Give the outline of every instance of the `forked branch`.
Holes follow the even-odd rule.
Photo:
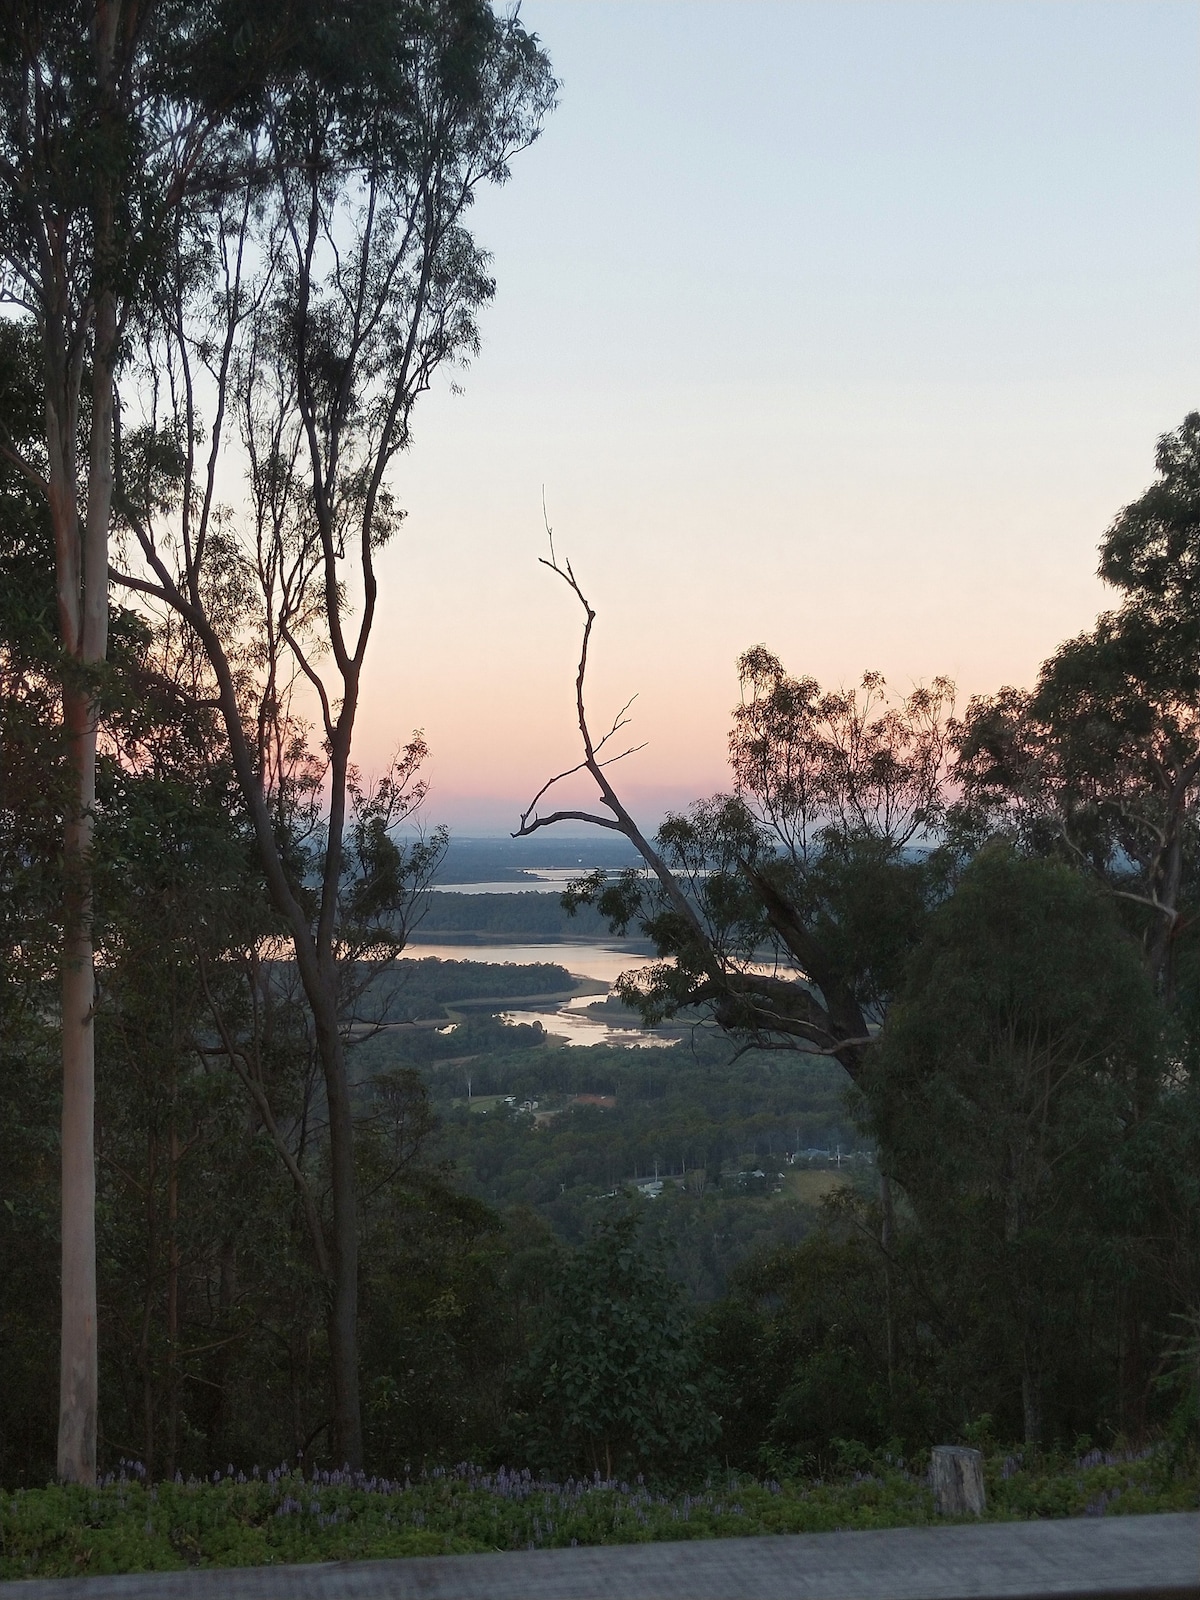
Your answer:
[[[628,712],[634,696],[620,709],[608,731],[596,742],[591,735],[585,704],[585,689],[590,645],[596,614],[577,580],[569,559],[559,560],[554,548],[552,528],[547,524],[550,555],[538,560],[568,586],[583,610],[585,618],[576,677],[576,716],[584,752],[583,761],[544,783],[521,816],[520,826],[511,837],[527,837],[539,829],[565,821],[580,821],[621,833],[630,841],[657,878],[672,905],[694,933],[702,950],[712,949],[698,916],[668,867],[643,834],[608,780],[605,769],[646,746],[635,746],[602,760],[601,751],[629,722]],[[600,801],[609,815],[579,810],[556,811],[543,816],[536,811],[537,804],[555,784],[583,770],[590,774],[597,786]],[[720,965],[712,953],[710,977],[719,982]]]
[[[815,1054],[834,1056],[855,1076],[862,1052],[874,1041],[857,1004],[829,999],[840,991],[799,921],[763,877],[742,863],[753,886],[764,898],[768,922],[799,965],[800,975],[793,982],[731,964],[722,953],[696,907],[671,868],[638,827],[610,781],[607,769],[645,746],[638,744],[609,757],[602,752],[628,723],[632,698],[624,704],[601,739],[592,738],[586,706],[586,678],[596,614],[567,559],[558,557],[548,522],[549,556],[539,560],[567,586],[585,614],[575,684],[576,717],[583,750],[582,760],[544,782],[523,812],[513,838],[528,837],[540,829],[567,821],[582,822],[624,835],[654,875],[669,906],[689,933],[687,962],[694,976],[687,1004],[709,1003],[722,1027],[760,1039],[785,1038]],[[601,810],[564,809],[541,814],[537,806],[557,784],[586,771],[596,784]],[[819,999],[810,985],[815,982],[825,998]]]

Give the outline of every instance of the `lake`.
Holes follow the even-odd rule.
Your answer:
[[[432,956],[447,961],[476,961],[492,964],[527,964],[553,962],[563,965],[573,974],[612,986],[622,972],[644,968],[657,958],[616,942],[548,941],[535,944],[496,943],[474,944],[419,943],[415,941],[406,948],[405,957],[413,960]],[[678,1035],[657,1033],[635,1028],[614,1028],[607,1022],[587,1015],[583,1009],[598,998],[593,994],[575,996],[556,1007],[541,1010],[525,1009],[503,1013],[506,1022],[540,1022],[547,1031],[564,1038],[572,1046],[607,1044],[628,1047],[664,1047],[674,1043]]]
[[[612,985],[622,972],[643,968],[656,958],[644,952],[644,946],[637,952],[617,942],[559,941],[551,940],[535,943],[428,943],[414,939],[405,949],[405,958],[418,959],[432,956],[443,960],[484,962],[490,964],[512,964],[555,963],[563,965],[573,974]]]
[[[436,882],[430,885],[429,893],[475,894],[556,893],[561,895],[570,883],[588,874],[586,868],[565,868],[529,869],[523,878],[506,881],[458,881]],[[649,867],[634,868],[638,876],[648,879],[652,876]],[[616,881],[618,874],[609,873],[610,881]],[[707,877],[707,869],[698,874]]]
[[[529,870],[523,878],[513,881],[479,881],[434,883],[430,887],[431,893],[490,894],[536,893],[562,893],[570,882],[582,877],[584,869],[578,867],[570,869],[544,869],[536,871]]]
[[[626,1048],[669,1047],[678,1041],[679,1032],[653,1032],[635,1027],[614,1028],[606,1022],[587,1014],[585,1008],[599,998],[593,995],[578,995],[551,1010],[541,1011],[523,1009],[502,1014],[505,1021],[512,1023],[540,1022],[547,1032],[564,1039],[567,1044],[575,1046],[588,1046],[603,1044]]]

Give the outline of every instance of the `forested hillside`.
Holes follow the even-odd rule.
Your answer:
[[[356,1006],[361,1028],[369,1028],[375,1025],[447,1019],[447,1002],[477,1003],[508,998],[570,994],[577,982],[563,965],[556,963],[510,963],[450,961],[416,955],[398,958],[377,969],[363,972]]]
[[[447,939],[484,942],[490,939],[556,940],[566,938],[594,938],[608,936],[608,922],[592,906],[582,906],[573,915],[563,908],[560,895],[534,891],[480,895],[441,890],[429,896],[413,936],[415,945]]]

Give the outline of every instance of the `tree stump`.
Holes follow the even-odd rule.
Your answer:
[[[930,1466],[930,1482],[938,1514],[947,1516],[982,1515],[986,1507],[982,1454],[977,1450],[963,1447],[939,1446],[933,1448]]]

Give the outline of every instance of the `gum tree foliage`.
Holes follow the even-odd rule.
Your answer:
[[[56,924],[61,892],[54,866],[60,847],[60,820],[65,791],[64,750],[53,734],[60,713],[53,577],[53,535],[44,501],[10,461],[0,456],[0,840],[0,961],[3,978],[0,1001],[7,1015],[28,992],[29,979],[37,985],[56,964]],[[0,324],[0,420],[11,436],[26,441],[36,438],[40,423],[37,344],[15,323]]]
[[[1080,1391],[1107,1367],[1103,1393],[1087,1396],[1094,1411],[1134,1427],[1146,1382],[1135,1353],[1118,1347],[1131,1336],[1121,1305],[1143,1277],[1145,1242],[1160,1230],[1156,1190],[1172,1176],[1160,1157],[1173,1106],[1160,1059],[1161,1014],[1135,946],[1120,926],[1112,899],[1065,864],[1028,857],[999,842],[988,845],[965,872],[954,894],[932,915],[862,1083],[871,1121],[914,1209],[944,1294],[943,1316],[977,1352],[977,1366],[1007,1377],[997,1408],[1011,1412],[1018,1394],[1026,1442],[1041,1444],[1048,1405],[1068,1425]]]
[[[544,1294],[547,1263],[559,1254],[548,1225],[514,1210],[504,1217],[445,1183],[439,1170],[417,1163],[384,1189],[368,1178],[374,1198],[364,1229],[364,1368],[371,1373],[365,1424],[374,1460],[478,1461],[494,1453],[505,1434],[512,1371],[528,1348],[525,1330],[532,1304]],[[394,1084],[382,1086],[384,1103],[395,1104],[396,1092],[410,1086],[423,1115],[428,1116],[420,1075],[398,1073]],[[379,1145],[367,1160],[371,1173],[378,1173]],[[394,1147],[391,1129],[380,1128],[386,1147]]]
[[[653,1251],[640,1237],[637,1212],[631,1211],[599,1223],[585,1244],[565,1258],[549,1289],[547,1321],[518,1384],[527,1402],[528,1444],[539,1458],[565,1469],[602,1472],[606,1476],[701,1458],[717,1437],[719,1425],[702,1392],[697,1349],[682,1295]]]
[[[1156,1222],[1143,1241],[1143,1272],[1122,1306],[1123,1404],[1127,1410],[1151,1363],[1149,1350],[1162,1331],[1151,1315],[1161,1302],[1186,1322],[1200,1306],[1197,1169],[1200,1132],[1200,962],[1196,915],[1200,897],[1197,809],[1200,802],[1200,587],[1200,412],[1157,441],[1155,482],[1117,515],[1101,546],[1100,575],[1116,591],[1117,604],[1047,661],[1032,692],[1007,688],[970,704],[958,745],[963,799],[956,821],[969,840],[997,830],[1034,852],[1059,857],[1090,876],[1112,895],[1168,1014],[1157,1127]]]
[[[1197,808],[1200,803],[1200,412],[1157,442],[1157,481],[1117,516],[1101,546],[1099,574],[1117,592],[1118,604],[1047,660],[1032,691],[1008,688],[970,702],[959,744],[958,772],[968,801],[962,819],[975,828],[1008,830],[1035,850],[1057,852],[1108,884],[1124,901],[1142,941],[1147,969],[1167,997],[1181,984],[1193,992],[1191,936],[1197,889]]]
[[[315,1258],[327,1286],[336,1454],[356,1466],[363,1456],[357,1349],[358,1241],[354,1124],[345,1035],[357,1001],[353,976],[393,958],[404,944],[406,917],[442,846],[440,837],[402,852],[391,831],[423,798],[424,739],[415,733],[377,784],[362,782],[352,763],[352,742],[369,639],[381,605],[375,562],[402,522],[391,473],[411,439],[411,411],[441,365],[466,361],[478,347],[477,313],[494,292],[486,260],[464,225],[477,186],[506,179],[510,157],[534,139],[555,93],[546,58],[515,17],[499,18],[483,0],[361,0],[335,13],[321,7],[290,37],[238,175],[200,220],[180,212],[169,232],[155,316],[131,359],[141,405],[123,409],[116,439],[116,502],[127,533],[128,560],[119,580],[148,604],[173,614],[205,654],[263,872],[309,1008],[327,1112],[331,1213],[324,1231],[306,1199]],[[229,468],[243,471],[242,503],[221,499]],[[222,1044],[236,1066],[246,1049],[229,1029]]]
[[[296,1257],[289,1196],[241,1085],[214,1044],[214,1016],[248,1013],[274,998],[261,986],[252,994],[258,948],[277,931],[263,891],[250,834],[211,706],[200,705],[191,671],[199,665],[172,637],[159,634],[122,684],[122,715],[103,719],[94,854],[97,947],[99,952],[97,1117],[99,1297],[106,1403],[102,1429],[110,1452],[134,1455],[158,1475],[197,1467],[197,1445],[241,1444],[230,1367],[236,1357],[252,1363],[267,1277],[255,1250],[269,1250],[292,1269],[295,1297],[320,1301]],[[294,1076],[298,1029],[277,1004],[259,1029],[276,1078]]]
[[[54,1038],[45,995],[58,961],[56,917],[62,900],[55,865],[59,847],[64,760],[53,733],[59,719],[53,583],[53,542],[44,502],[8,460],[0,459],[0,1082],[4,1086],[0,1124],[0,1370],[27,1375],[27,1382],[0,1384],[0,1472],[8,1482],[27,1467],[35,1475],[53,1470],[53,1456],[29,1404],[29,1388],[54,1393],[56,1351],[45,1337],[53,1322],[57,1284],[54,1270],[57,1236],[54,1194],[57,1157]],[[15,438],[35,437],[40,423],[36,350],[17,326],[0,323],[0,417]]]
[[[931,1336],[930,1312],[918,1274],[901,1271],[893,1292],[894,1349],[887,1344],[889,1285],[868,1210],[861,1198],[844,1191],[825,1207],[820,1226],[799,1243],[755,1254],[739,1264],[727,1295],[706,1314],[701,1325],[702,1347],[723,1419],[721,1449],[735,1465],[778,1476],[820,1473],[837,1463],[849,1440],[861,1451],[925,1445],[930,1437],[952,1436],[963,1421],[963,1410],[948,1401],[944,1353]],[[898,1256],[907,1269],[913,1240],[899,1241]]]
[[[286,963],[263,958],[278,930],[199,658],[174,631],[149,636],[143,621],[116,614],[102,691],[93,866],[98,967],[97,1229],[102,1451],[141,1459],[151,1474],[207,1473],[231,1460],[310,1458],[330,1428],[324,1283],[314,1265],[307,1197],[320,1229],[328,1229],[328,1164],[321,1135],[323,1100],[309,1017]],[[64,764],[23,711],[23,698],[41,691],[40,667],[11,608],[35,618],[51,606],[52,586],[36,520],[31,529],[5,523],[3,564],[15,577],[6,589],[0,748],[15,761],[5,766],[0,851],[6,936],[0,1034],[4,1112],[0,1128],[0,1344],[6,1371],[26,1377],[0,1392],[0,1470],[7,1481],[35,1482],[53,1473],[54,1447],[43,1405],[53,1358],[56,1108],[45,991],[54,971],[54,843],[62,798],[55,781]],[[387,1422],[372,1429],[376,1449],[441,1449],[452,1435],[469,1451],[481,1448],[476,1416],[447,1428],[458,1401],[434,1402],[449,1366],[487,1365],[487,1342],[471,1342],[470,1319],[494,1326],[492,1257],[475,1283],[473,1236],[495,1234],[496,1221],[479,1206],[457,1227],[454,1198],[421,1158],[432,1124],[420,1079],[402,1071],[358,1087],[368,1358],[372,1372],[406,1374],[405,1359],[419,1349],[422,1363]],[[248,1100],[240,1066],[267,1100],[271,1127]],[[246,1054],[233,1064],[221,1046],[220,1027],[234,1030]],[[455,1322],[441,1282],[470,1289]],[[30,555],[27,587],[19,591],[13,552]],[[475,1374],[484,1393],[503,1392],[489,1369]],[[457,1368],[446,1394],[457,1397],[469,1383]],[[299,1183],[279,1159],[279,1139]]]
[[[159,677],[130,685],[124,718],[105,724],[96,840],[101,1062],[98,1102],[100,1301],[107,1452],[136,1454],[151,1473],[208,1472],[220,1461],[329,1456],[331,1427],[326,1279],[320,1260],[330,1232],[330,1172],[322,1075],[309,1010],[292,964],[272,956],[280,935],[215,707],[191,684],[172,696],[189,663],[202,673],[206,662],[174,635],[156,643],[148,664],[162,667]],[[394,1415],[410,1427],[408,1444],[373,1428],[375,1448],[443,1449],[433,1397],[447,1367],[448,1298],[440,1283],[463,1281],[471,1238],[496,1231],[491,1213],[456,1201],[424,1155],[434,1124],[419,1075],[404,1070],[355,1076],[356,1165],[368,1371],[397,1373],[415,1343],[425,1359],[404,1386],[422,1401]],[[486,1273],[473,1298],[491,1320]],[[434,1336],[413,1337],[424,1316]]]

